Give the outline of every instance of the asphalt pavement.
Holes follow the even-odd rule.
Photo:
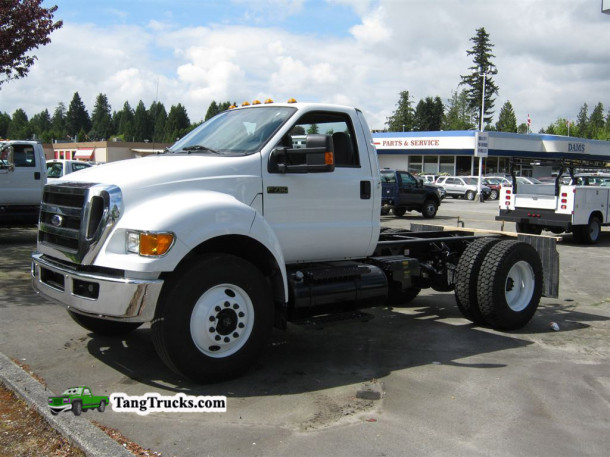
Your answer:
[[[350,316],[289,326],[288,332],[276,331],[255,368],[240,379],[212,385],[196,385],[180,379],[165,367],[153,349],[149,326],[144,326],[124,338],[100,338],[77,326],[62,308],[34,295],[29,282],[30,254],[35,247],[35,229],[0,229],[0,353],[24,363],[46,381],[49,394],[57,394],[71,386],[88,384],[96,395],[124,392],[129,395],[159,394],[224,395],[228,399],[226,413],[152,413],[145,416],[108,409],[103,413],[91,411],[77,418],[66,412],[72,422],[93,420],[116,429],[140,445],[168,456],[401,456],[405,455],[500,456],[605,456],[610,446],[610,289],[608,271],[610,256],[610,231],[606,227],[597,246],[573,245],[568,235],[558,246],[560,257],[560,293],[557,299],[543,298],[536,316],[525,328],[514,332],[502,332],[476,327],[461,317],[452,294],[425,290],[408,307],[370,309]],[[408,228],[414,222],[501,230],[501,223],[493,220],[497,208],[494,202],[479,203],[446,199],[434,220],[425,220],[417,213],[382,217],[383,225]],[[3,377],[12,375],[0,364]],[[559,326],[559,332],[550,328],[553,321]]]

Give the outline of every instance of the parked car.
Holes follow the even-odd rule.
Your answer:
[[[498,200],[502,183],[499,178],[489,177],[483,177],[482,180],[483,185],[489,187],[490,191],[489,199],[494,200]],[[473,179],[475,181],[475,185],[478,184],[478,176],[468,176],[467,178]]]
[[[454,176],[442,176],[437,179],[436,184],[441,186],[446,190],[447,196],[450,196],[454,198],[465,198],[469,200],[474,200],[476,194],[478,189],[478,181],[470,177]],[[488,199],[491,194],[491,189],[483,184],[481,190],[484,199]]]
[[[382,214],[387,214],[391,208],[396,217],[402,217],[406,211],[420,211],[425,218],[433,218],[436,214],[437,210],[441,203],[441,194],[440,190],[437,186],[426,184],[422,180],[417,178],[407,171],[403,171],[390,169],[383,169],[380,171],[382,186]]]
[[[86,168],[91,167],[91,164],[83,161],[73,160],[54,159],[46,161],[47,173],[47,178],[49,182],[59,178],[70,173]]]

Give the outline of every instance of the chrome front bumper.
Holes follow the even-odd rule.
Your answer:
[[[32,280],[35,291],[45,297],[59,303],[72,311],[79,313],[107,319],[128,322],[148,322],[153,319],[157,302],[164,280],[146,280],[117,277],[100,273],[88,273],[76,271],[64,265],[45,258],[39,253],[33,253],[32,258]]]

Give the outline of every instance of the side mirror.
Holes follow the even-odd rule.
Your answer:
[[[423,187],[424,183],[424,180],[421,178],[417,178],[417,187]]]
[[[306,147],[296,149],[285,147],[278,147],[271,152],[269,164],[269,172],[274,173],[304,173],[327,172],[333,172],[335,167],[334,158],[334,149],[331,135],[309,134],[307,136]]]

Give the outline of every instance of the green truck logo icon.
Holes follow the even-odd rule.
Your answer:
[[[48,402],[52,414],[56,415],[63,411],[71,410],[75,416],[79,416],[83,410],[93,409],[97,408],[99,412],[104,412],[106,405],[109,404],[109,396],[93,396],[90,388],[86,386],[70,387],[63,392],[61,396],[49,397]]]

